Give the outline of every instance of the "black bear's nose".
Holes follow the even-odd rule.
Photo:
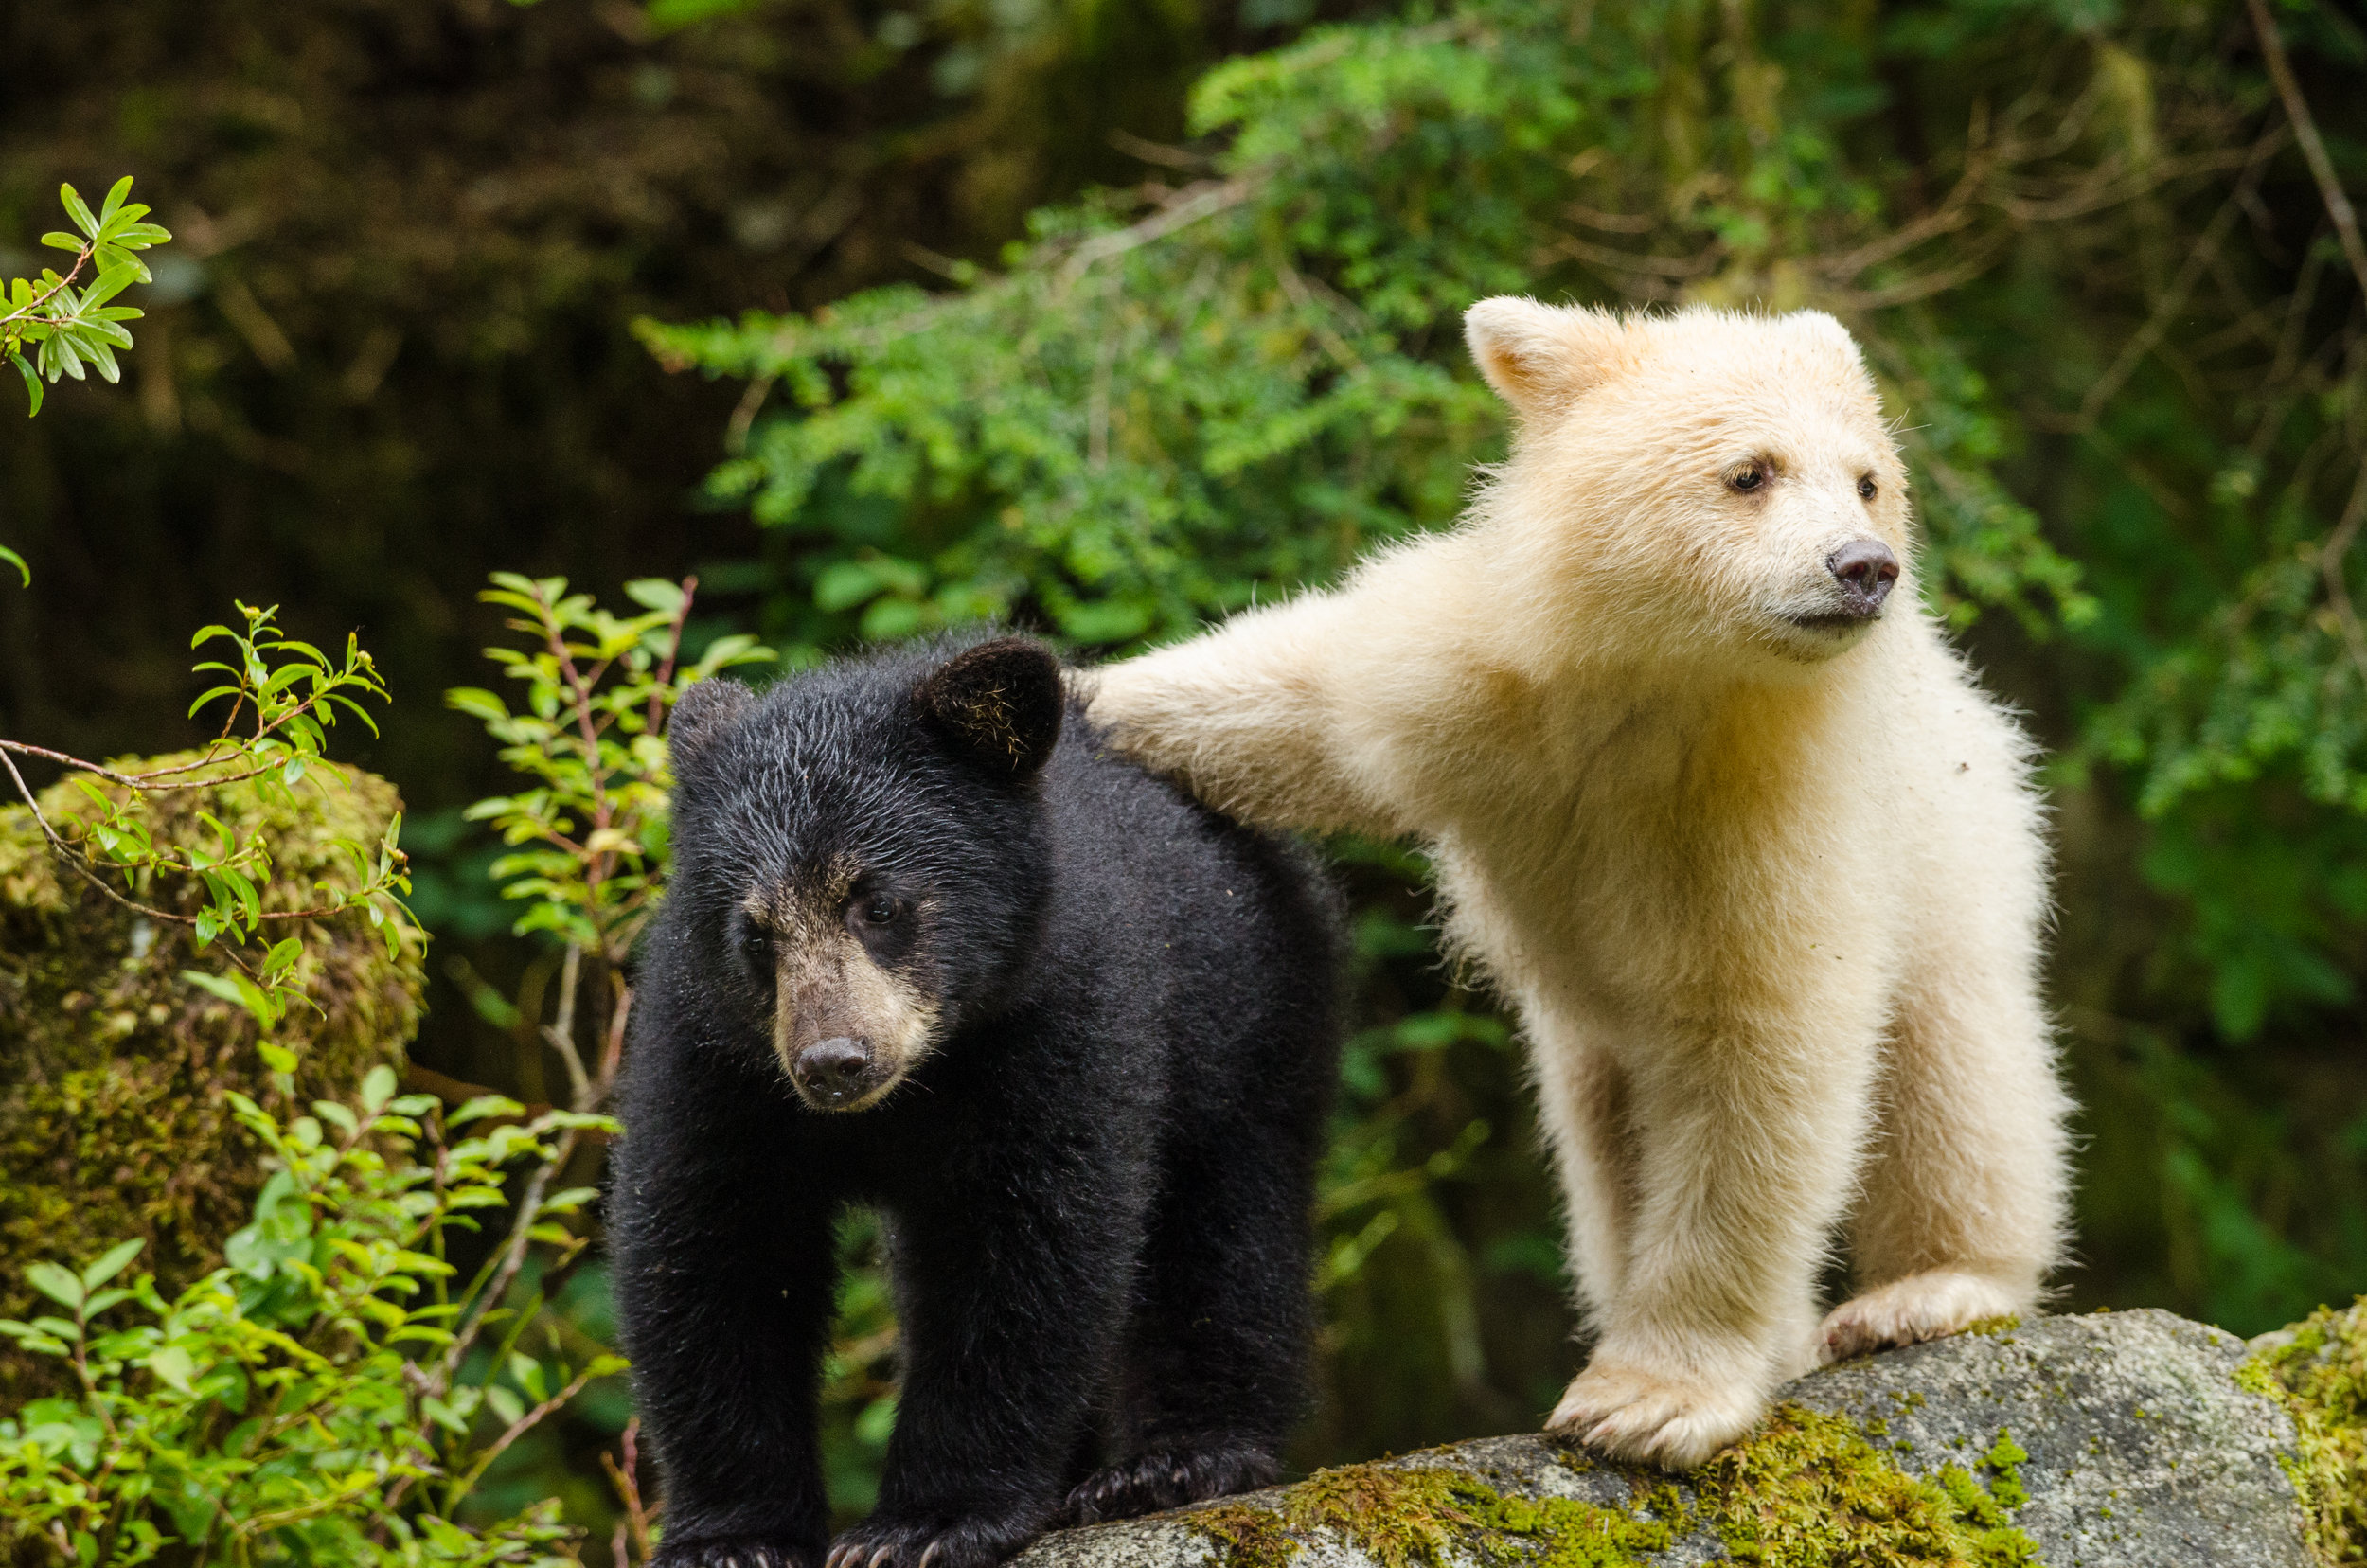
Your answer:
[[[834,1104],[856,1097],[864,1089],[872,1060],[866,1049],[854,1040],[841,1037],[822,1041],[798,1053],[795,1073],[806,1088],[817,1097]]]
[[[1878,615],[1890,590],[1900,574],[1900,563],[1893,551],[1878,540],[1858,539],[1842,546],[1827,558],[1827,566],[1841,586],[1845,612],[1862,619]]]

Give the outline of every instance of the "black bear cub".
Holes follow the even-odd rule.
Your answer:
[[[667,1568],[988,1568],[1050,1525],[1128,1516],[1271,1482],[1280,1443],[1302,1405],[1308,1328],[1311,1185],[1335,1064],[1336,921],[1327,894],[1296,854],[1102,751],[1040,645],[1010,637],[883,654],[794,676],[761,697],[722,680],[692,686],[674,712],[674,880],[645,950],[608,1215],[625,1338],[665,1475]],[[902,1391],[876,1513],[830,1543],[815,1428],[818,1376],[835,1302],[834,1219],[855,1202],[884,1216],[902,1341]]]

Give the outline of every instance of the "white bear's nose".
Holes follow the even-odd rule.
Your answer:
[[[1846,613],[1863,619],[1878,616],[1893,585],[1900,574],[1900,564],[1895,553],[1879,540],[1861,538],[1843,545],[1827,557],[1827,566],[1839,584]]]

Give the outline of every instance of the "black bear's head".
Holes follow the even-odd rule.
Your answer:
[[[1040,779],[1059,738],[1064,705],[1057,659],[1034,641],[1001,636],[848,660],[788,678],[760,698],[727,681],[702,682],[684,694],[668,728],[676,770],[673,877],[667,918],[711,1002],[739,1015],[744,1039],[768,1044],[800,1098],[818,1111],[861,1111],[881,1102],[917,1065],[997,1002],[1030,948],[1047,882]]]

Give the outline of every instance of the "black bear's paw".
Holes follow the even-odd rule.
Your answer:
[[[755,1536],[712,1536],[695,1539],[663,1539],[652,1557],[650,1568],[814,1568],[815,1554],[804,1545],[778,1539]]]
[[[1130,1518],[1272,1485],[1279,1476],[1279,1464],[1269,1450],[1246,1445],[1155,1451],[1103,1468],[1072,1489],[1063,1513],[1068,1523],[1086,1524]]]
[[[901,1520],[875,1517],[842,1533],[833,1542],[823,1568],[994,1568],[1041,1533],[1041,1513],[1023,1519],[977,1515],[943,1516]]]

